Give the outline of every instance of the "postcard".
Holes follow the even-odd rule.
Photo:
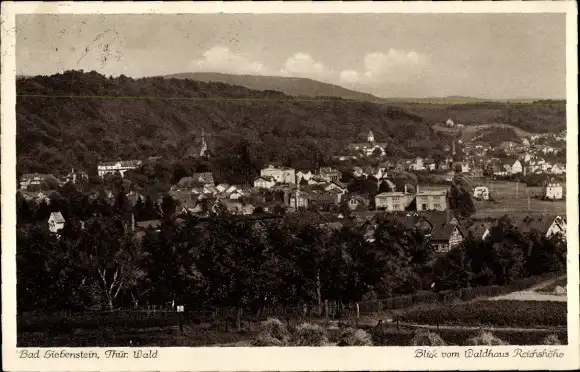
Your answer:
[[[578,212],[577,11],[576,2],[373,2],[2,2],[2,317],[4,366],[8,371],[252,371],[561,370],[580,368]]]

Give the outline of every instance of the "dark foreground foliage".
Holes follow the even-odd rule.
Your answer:
[[[532,327],[560,326],[565,327],[567,323],[567,302],[543,301],[523,301],[501,300],[493,301],[478,301],[461,304],[442,306],[431,306],[409,311],[402,316],[401,320],[420,324],[463,325],[510,327]]]

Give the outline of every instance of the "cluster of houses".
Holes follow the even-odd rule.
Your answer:
[[[269,219],[274,218],[288,224],[300,225],[309,224],[328,230],[338,230],[344,227],[351,227],[363,234],[366,241],[374,242],[376,238],[375,233],[379,223],[383,221],[392,221],[410,230],[414,230],[422,233],[437,252],[446,252],[461,244],[470,235],[477,240],[484,240],[489,237],[493,224],[488,222],[478,222],[468,227],[461,226],[456,218],[448,211],[412,211],[394,214],[381,211],[367,211],[353,212],[347,215],[342,213],[312,212],[303,212],[271,217],[259,216],[240,216],[240,218],[246,217],[259,222],[265,218]],[[558,236],[562,239],[566,240],[566,218],[556,215],[525,215],[514,221],[514,227],[524,234],[534,232],[546,237]],[[152,220],[135,222],[133,214],[130,227],[137,236],[142,236],[147,229],[159,230],[161,224],[160,220]],[[65,220],[60,212],[52,212],[48,220],[48,227],[51,232],[57,234],[64,226]]]
[[[550,161],[549,158],[565,151],[565,133],[549,137],[554,144],[550,145],[537,143],[541,136],[533,136],[529,138],[522,138],[520,143],[505,141],[498,146],[506,153],[507,158],[499,158],[492,155],[494,148],[488,144],[477,142],[477,137],[469,143],[464,143],[460,140],[452,142],[452,146],[445,146],[445,151],[450,153],[444,159],[437,160],[430,158],[400,159],[393,163],[386,161],[386,168],[401,170],[436,172],[449,172],[449,179],[456,173],[468,173],[474,177],[483,177],[483,175],[508,176],[520,174],[542,174],[561,175],[566,173],[566,167],[564,163]],[[387,143],[376,142],[374,134],[369,130],[366,142],[349,144],[346,149],[349,155],[334,156],[334,160],[345,161],[359,159],[376,154],[384,156]],[[461,145],[462,161],[453,160],[457,156],[456,143]],[[450,119],[445,123],[449,127],[463,128],[463,124],[456,124]]]

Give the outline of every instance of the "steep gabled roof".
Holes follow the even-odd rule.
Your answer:
[[[65,220],[61,212],[52,212],[50,216],[51,219],[54,220],[55,223],[64,223],[65,221]]]
[[[471,226],[468,230],[468,234],[470,234],[476,239],[482,239],[485,232],[489,230],[491,226],[491,224],[483,222],[484,223],[476,223]]]
[[[534,231],[539,233],[545,235],[550,227],[554,222],[558,216],[554,215],[548,215],[532,216],[526,215],[517,220],[517,222],[513,225],[523,233],[529,233]]]
[[[445,225],[438,225],[434,226],[432,232],[431,230],[431,234],[430,241],[444,242],[442,241],[448,242],[454,230],[458,230],[463,236],[463,233],[459,230],[457,226],[453,224],[449,224]]]

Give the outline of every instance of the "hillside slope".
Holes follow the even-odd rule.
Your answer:
[[[380,99],[372,95],[344,88],[340,86],[305,78],[301,78],[270,76],[239,75],[218,73],[200,73],[182,73],[165,76],[169,78],[188,79],[205,82],[216,82],[240,86],[255,90],[269,90],[278,91],[290,96],[303,97],[336,97],[355,100],[376,101]]]
[[[212,165],[234,173],[241,157],[252,164],[252,172],[270,162],[278,162],[302,168],[313,167],[327,161],[332,154],[340,153],[346,144],[359,140],[371,129],[379,141],[388,142],[388,152],[399,155],[409,154],[405,149],[421,154],[426,154],[443,145],[439,137],[421,117],[393,107],[368,103],[336,101],[313,102],[295,101],[282,93],[269,91],[264,92],[218,83],[206,83],[183,79],[150,78],[134,79],[124,77],[108,78],[95,72],[88,73],[69,71],[62,74],[21,79],[17,83],[17,151],[19,172],[42,171],[50,172],[69,171],[72,167],[92,170],[98,161],[160,156],[169,161],[197,153],[202,127],[207,135],[213,154]]]

